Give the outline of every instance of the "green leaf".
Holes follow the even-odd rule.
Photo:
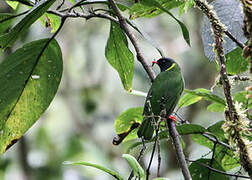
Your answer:
[[[138,107],[134,108],[131,108],[125,111],[119,115],[115,121],[114,126],[117,134],[120,134],[125,132],[129,130],[132,124],[137,123],[135,122],[141,123],[143,119],[142,112],[143,114],[143,107]]]
[[[249,60],[244,58],[242,55],[242,49],[239,47],[237,47],[237,48],[230,52],[225,55],[226,59],[226,65],[227,73],[233,75],[241,73],[247,71],[249,67]]]
[[[217,103],[224,105],[226,105],[226,104],[224,99],[216,95],[215,95],[208,90],[207,89],[199,88],[200,89],[191,90],[185,89],[184,92],[194,95],[196,95],[204,98],[205,100]]]
[[[178,125],[176,128],[179,134],[181,135],[196,134],[203,133],[207,130],[205,128],[199,125],[195,124],[181,124],[183,125]]]
[[[158,1],[154,0],[144,0],[146,1],[142,1],[147,5],[156,7],[170,15],[176,22],[177,20],[178,25],[179,24],[182,31],[183,36],[188,45],[190,46],[190,39],[189,32],[185,25],[179,20],[171,13],[170,14],[169,10],[162,6]]]
[[[134,173],[134,176],[138,177],[142,179],[145,179],[146,175],[145,177],[145,172],[141,166],[135,158],[129,154],[123,154],[123,156],[122,156],[128,163],[132,169]]]
[[[12,22],[13,19],[8,19],[12,16],[13,16],[12,14],[2,13],[0,15],[0,25],[1,23],[0,30],[0,35],[4,33],[8,30],[8,27],[9,29]],[[9,20],[6,20],[7,19]],[[4,22],[1,22],[2,21]]]
[[[10,46],[16,41],[18,37],[22,35],[35,21],[44,14],[47,10],[56,0],[42,0],[36,4],[30,11],[30,12],[26,14],[24,18],[7,33],[1,36],[0,37],[0,48],[5,48]]]
[[[153,179],[155,180],[171,180],[169,178],[165,178],[160,177],[158,178]]]
[[[212,149],[214,145],[214,143],[207,138],[200,134],[194,134],[192,135],[191,136],[193,141],[198,144],[209,148],[210,149]]]
[[[141,1],[139,2],[141,3],[136,3],[131,7],[129,12],[131,20],[132,19],[138,18],[141,17],[145,17],[150,18],[158,15],[162,13],[163,11],[155,6],[155,5],[146,4],[145,1],[145,0]],[[172,9],[173,8],[179,7],[180,5],[184,4],[184,2],[175,0],[169,0],[171,1],[163,0],[157,0],[162,7],[168,10]]]
[[[48,39],[44,39],[29,43],[17,50],[6,58],[0,65],[0,143],[0,154],[2,153],[20,138],[38,119],[48,107],[56,93],[61,79],[62,71],[62,57],[61,50],[56,40],[53,39],[41,55],[42,49],[48,41]]]
[[[194,0],[186,0],[179,8],[179,15],[181,15],[189,10],[194,4]]]
[[[226,106],[222,104],[218,103],[213,103],[208,106],[207,107],[207,111],[214,112],[224,112]]]
[[[43,26],[44,25],[47,29],[48,27],[51,28],[51,33],[52,33],[56,32],[59,27],[61,22],[61,18],[60,17],[53,14],[51,14],[45,13],[40,19],[40,20]]]
[[[109,170],[111,169],[106,168],[103,166],[87,162],[65,162],[62,164],[69,165],[82,165],[96,168],[97,169],[102,170],[102,171],[107,173],[114,177],[114,178],[119,180],[123,180],[123,178],[115,171]]]
[[[133,124],[138,123],[140,124],[142,122],[143,118],[142,114],[143,112],[143,107],[138,107],[134,108],[131,108],[125,111],[119,115],[115,121],[114,125],[116,133],[119,134],[125,133],[129,131],[130,131],[131,128]],[[129,140],[135,138],[137,138],[136,130],[134,130],[123,140]]]
[[[195,95],[188,93],[187,93],[181,97],[178,103],[178,106],[179,108],[188,106],[195,103],[199,101],[204,97],[196,95]]]
[[[189,166],[189,170],[192,177],[192,180],[212,179],[215,179],[228,180],[230,179],[226,176],[222,174],[211,171],[210,175],[208,178],[209,173],[209,169],[208,168],[201,165],[201,163],[204,164],[209,165],[211,161],[211,159],[198,159],[198,160],[190,164],[192,165]],[[221,167],[222,166],[215,161],[214,160],[212,167],[214,168],[225,172],[225,170]]]
[[[207,131],[217,136],[219,140],[226,140],[226,143],[227,141],[224,135],[224,130],[223,132],[222,126],[224,122],[223,120],[221,121],[219,121],[215,123],[207,128]]]
[[[246,98],[246,94],[247,95],[250,93],[247,91],[241,91],[234,94],[234,102],[236,101],[240,103],[242,103],[242,108],[245,109],[251,109],[252,107],[252,99],[250,98]]]
[[[132,89],[132,84],[134,69],[134,57],[131,51],[129,50],[128,45],[127,39],[124,33],[119,26],[113,22],[111,22],[110,34],[107,43],[105,51],[105,55],[108,61],[118,72],[125,90],[127,91],[131,91]]]
[[[16,1],[6,0],[6,2],[12,9],[16,10],[19,4],[20,3]]]

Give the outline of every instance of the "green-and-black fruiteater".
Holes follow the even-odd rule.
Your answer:
[[[161,71],[155,79],[149,91],[145,102],[143,114],[144,118],[142,124],[141,124],[137,133],[139,137],[143,137],[145,140],[149,140],[152,138],[154,130],[154,124],[160,116],[169,117],[173,111],[183,91],[184,87],[184,82],[179,65],[173,60],[169,58],[162,58],[157,61],[152,61],[159,66]]]

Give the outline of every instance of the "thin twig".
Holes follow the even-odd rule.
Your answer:
[[[214,143],[213,149],[212,152],[212,157],[210,161],[210,165],[208,166],[212,167],[214,162],[214,159],[216,148],[217,143]],[[209,168],[208,175],[208,180],[210,180],[211,171]]]
[[[250,177],[242,175],[233,174],[222,171],[211,167],[203,163],[187,159],[189,162],[193,162],[200,165],[205,167],[211,170],[211,171],[215,171],[214,172],[229,176],[235,177],[239,177],[243,178],[250,179]]]
[[[245,46],[243,43],[238,40],[227,30],[225,30],[224,33],[234,42],[240,47],[243,49]]]
[[[157,173],[157,177],[160,177],[160,173],[161,163],[161,152],[160,145],[159,136],[158,131],[159,133],[160,123],[161,123],[160,121],[158,129],[156,129],[156,134],[157,138],[156,139],[157,143],[158,157],[158,162]]]

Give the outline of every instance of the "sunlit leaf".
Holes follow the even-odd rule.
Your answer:
[[[16,10],[19,4],[20,3],[16,1],[6,0],[6,2],[12,9]]]
[[[110,175],[119,180],[123,180],[123,178],[115,171],[113,171],[103,166],[87,162],[65,162],[62,164],[69,165],[80,165],[92,167],[100,170]]]
[[[56,32],[59,27],[61,22],[61,18],[60,17],[53,14],[45,13],[40,19],[42,23],[46,28],[50,28],[51,29],[51,33],[52,33]]]
[[[17,39],[20,36],[35,22],[38,18],[44,14],[47,10],[56,0],[42,0],[36,4],[30,11],[30,12],[26,14],[24,18],[7,33],[1,36],[0,37],[0,48],[5,48],[12,45]]]
[[[32,42],[27,44],[10,55],[0,64],[0,139],[0,153],[2,153],[19,139],[38,119],[41,115],[49,106],[57,91],[61,79],[62,71],[62,59],[61,50],[56,40],[52,41],[41,55],[41,51],[49,39],[45,39]]]
[[[131,91],[132,89],[132,84],[134,69],[134,57],[131,51],[129,50],[126,36],[119,26],[113,22],[111,22],[110,34],[107,43],[105,51],[105,55],[109,63],[116,69],[119,74],[121,80],[125,90],[127,91]]]
[[[226,106],[222,104],[218,103],[213,103],[208,106],[207,107],[207,111],[214,112],[224,112]]]
[[[186,94],[182,97],[180,99],[178,103],[178,107],[185,107],[195,103],[201,100],[202,99],[204,99],[211,102],[217,103],[223,106],[227,105],[226,104],[224,99],[212,93],[208,90],[207,89],[199,88],[200,89],[191,90],[185,89],[184,91]]]

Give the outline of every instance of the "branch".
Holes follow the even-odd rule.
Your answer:
[[[216,56],[216,60],[219,64],[220,68],[220,75],[227,104],[228,109],[225,113],[226,117],[226,120],[224,124],[225,128],[224,130],[233,142],[237,145],[242,165],[252,178],[252,160],[250,156],[250,149],[249,145],[244,137],[242,137],[242,133],[243,129],[238,128],[242,122],[242,118],[238,114],[234,106],[231,94],[231,85],[230,85],[226,70],[226,60],[224,54],[224,50],[222,45],[223,41],[223,35],[226,29],[224,25],[220,21],[213,9],[208,4],[205,0],[194,0],[197,7],[207,16],[209,20],[214,34],[215,40],[214,49]]]
[[[185,180],[190,180],[192,179],[188,168],[187,165],[183,151],[179,138],[179,135],[176,129],[176,125],[174,121],[167,118],[166,123],[166,124],[168,127],[170,136],[172,139],[175,149],[176,153],[179,163],[180,166],[182,170],[183,175]]]
[[[141,49],[138,43],[138,42],[132,32],[129,28],[129,27],[126,20],[122,15],[120,11],[114,1],[115,0],[109,0],[109,2],[112,8],[115,12],[119,20],[119,23],[121,27],[124,31],[132,43],[135,49],[137,56],[138,61],[141,63],[151,80],[153,82],[155,78],[155,75],[153,71],[147,63],[147,61],[144,57]]]

